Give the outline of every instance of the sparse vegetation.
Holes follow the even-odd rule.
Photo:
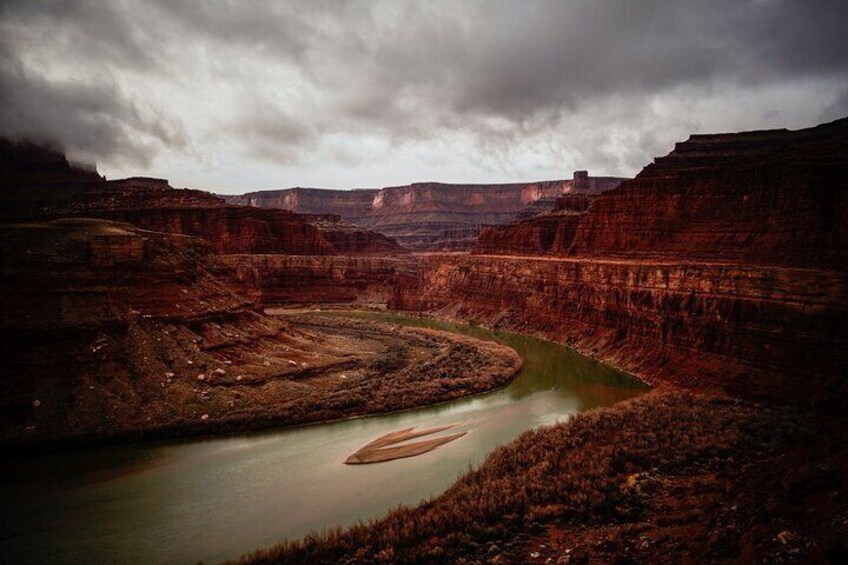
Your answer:
[[[407,364],[409,356],[409,349],[407,345],[403,343],[397,342],[391,344],[383,355],[380,356],[371,363],[371,368],[376,371],[385,374],[398,370]]]
[[[103,443],[231,432],[267,427],[295,425],[407,409],[488,391],[509,382],[520,370],[521,358],[508,347],[468,337],[421,329],[400,329],[393,325],[361,320],[331,319],[306,315],[285,322],[246,311],[229,317],[215,317],[184,324],[165,323],[155,320],[132,320],[126,333],[95,334],[80,340],[97,362],[66,364],[72,375],[54,382],[52,389],[29,395],[24,414],[38,414],[38,430],[50,431],[56,442]],[[7,426],[29,441],[41,438],[21,433],[28,421],[22,416],[16,427]],[[73,393],[78,401],[65,412],[59,396]],[[31,406],[32,398],[44,399],[52,408],[34,411]],[[379,351],[373,359],[359,347]]]
[[[639,478],[651,475],[671,476],[706,470],[716,471],[746,453],[767,449],[770,444],[779,443],[799,429],[793,420],[780,417],[776,410],[750,407],[733,400],[706,399],[682,393],[656,392],[616,406],[577,415],[566,423],[525,433],[514,442],[495,450],[478,469],[469,471],[443,495],[416,508],[400,507],[382,519],[346,530],[337,530],[280,545],[245,557],[242,563],[369,563],[392,562],[415,563],[480,561],[493,557],[488,551],[541,524],[602,524],[636,520],[645,510]]]

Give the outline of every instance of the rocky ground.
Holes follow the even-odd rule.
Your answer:
[[[158,320],[134,320],[125,336],[105,331],[89,343],[88,363],[61,382],[42,381],[31,393],[32,401],[22,422],[5,428],[8,443],[75,440],[116,441],[211,433],[330,420],[419,406],[480,392],[505,384],[520,369],[521,359],[507,347],[440,332],[402,328],[383,323],[336,319],[331,322],[304,316],[282,321],[246,310],[223,320],[210,320],[187,324]]]

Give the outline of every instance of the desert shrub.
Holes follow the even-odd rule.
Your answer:
[[[371,363],[371,368],[374,370],[384,374],[401,369],[407,364],[409,356],[409,348],[405,343],[399,342],[394,342],[389,346],[384,354],[380,356]]]
[[[774,442],[776,417],[761,408],[756,410],[731,402],[708,400],[682,393],[655,393],[611,407],[583,413],[562,424],[526,432],[515,441],[494,451],[480,467],[465,474],[443,495],[416,508],[400,507],[381,519],[355,527],[285,543],[245,558],[247,563],[377,563],[387,556],[404,563],[452,562],[485,554],[486,543],[508,541],[516,531],[527,531],[534,523],[557,521],[573,523],[610,522],[639,516],[641,500],[627,485],[629,476],[635,473],[676,474],[688,469],[716,466],[732,454]]]

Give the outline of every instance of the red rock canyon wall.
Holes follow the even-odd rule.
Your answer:
[[[679,257],[739,261],[754,264],[770,264],[845,269],[848,264],[848,118],[799,131],[777,130],[715,135],[694,135],[644,169],[636,178],[597,198],[579,225],[570,254],[574,256],[618,257]]]
[[[407,288],[404,305],[516,331],[536,333],[569,344],[633,372],[653,382],[670,381],[693,387],[716,386],[747,394],[770,396],[790,401],[845,405],[848,400],[848,383],[843,372],[848,365],[848,274],[842,272],[687,262],[653,262],[455,255],[432,255],[423,259],[422,285]]]
[[[576,173],[575,180],[549,181],[525,183],[481,185],[465,185],[434,183],[416,183],[411,185],[346,191],[298,188],[255,192],[239,196],[224,196],[232,204],[289,209],[297,212],[319,214],[337,214],[347,221],[394,238],[404,246],[415,249],[431,249],[435,247],[459,247],[459,240],[453,243],[444,241],[449,233],[459,233],[463,230],[479,228],[484,224],[499,224],[513,220],[539,200],[554,200],[562,194],[578,190],[586,194],[593,194],[613,188],[625,179],[610,177],[583,177]]]

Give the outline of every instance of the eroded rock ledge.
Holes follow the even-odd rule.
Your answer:
[[[437,317],[479,322],[493,327],[543,336],[578,348],[654,383],[671,382],[693,389],[722,388],[738,394],[838,409],[848,401],[848,383],[840,371],[848,362],[848,274],[843,272],[701,261],[674,261],[445,254],[400,258],[359,257],[227,256],[222,259],[245,294],[268,303],[311,304],[343,302],[357,304],[380,303],[399,310],[427,312]]]
[[[248,301],[229,286],[207,244],[198,239],[146,231],[125,224],[96,220],[65,220],[35,224],[0,226],[0,302],[3,308],[0,357],[6,376],[2,382],[2,442],[6,445],[78,441],[104,442],[145,439],[305,423],[415,407],[477,393],[505,384],[522,366],[517,354],[505,346],[441,332],[401,328],[375,322],[305,317],[279,319],[256,312]]]

